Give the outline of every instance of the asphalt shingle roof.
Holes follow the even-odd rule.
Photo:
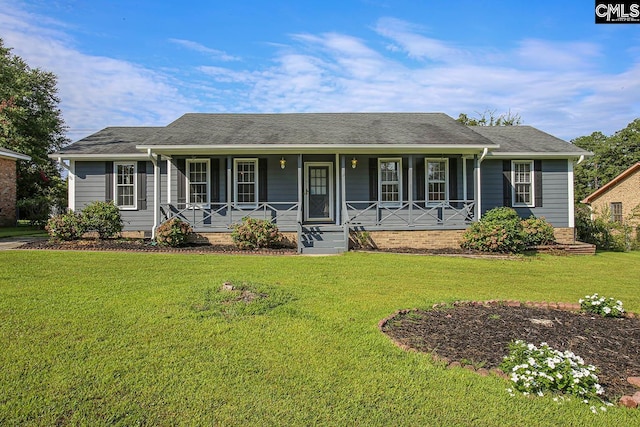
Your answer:
[[[471,128],[476,132],[482,135],[499,145],[499,148],[492,151],[496,153],[574,153],[577,155],[586,155],[590,153],[583,149],[547,133],[544,132],[530,126],[476,126]]]
[[[136,149],[136,146],[142,143],[154,134],[165,128],[162,127],[107,127],[68,146],[60,150],[57,154],[103,154],[107,155],[116,154],[139,154],[140,150]]]
[[[282,114],[216,114],[188,113],[165,127],[109,127],[76,142],[59,151],[56,155],[70,155],[87,154],[98,155],[141,154],[137,146],[174,146],[178,148],[182,146],[272,146],[295,145],[299,146],[364,145],[377,145],[383,147],[391,147],[395,145],[475,147],[489,147],[493,153],[557,153],[582,155],[588,152],[560,139],[529,126],[483,127],[466,127],[444,113],[304,113]]]
[[[186,114],[167,126],[166,131],[147,141],[148,145],[192,145],[331,145],[335,144],[348,145],[362,145],[376,144],[383,145],[491,145],[491,142],[442,113],[300,113],[298,114]]]

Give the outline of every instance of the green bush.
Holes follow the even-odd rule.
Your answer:
[[[85,231],[85,226],[83,218],[81,214],[70,211],[68,213],[56,215],[50,218],[47,223],[45,228],[51,238],[57,240],[62,240],[67,241],[80,239]]]
[[[106,202],[96,201],[87,205],[82,212],[84,219],[85,226],[87,231],[93,231],[97,232],[100,239],[104,239],[112,237],[121,232],[123,225],[119,209],[113,202]]]
[[[177,247],[182,246],[193,232],[192,228],[189,223],[184,222],[178,218],[174,217],[160,225],[156,230],[156,241],[161,245],[166,246]]]
[[[284,237],[279,231],[277,226],[268,220],[253,219],[249,217],[242,218],[242,223],[233,226],[232,237],[234,244],[238,247],[242,249],[271,248],[280,246]]]
[[[604,212],[592,219],[590,210],[585,205],[581,205],[576,208],[575,222],[577,233],[577,237],[579,241],[596,245],[597,249],[621,252],[627,251],[633,247],[633,243],[631,237],[631,227],[611,221],[608,212]]]
[[[526,220],[522,220],[514,209],[506,207],[499,207],[486,212],[482,218],[465,231],[461,245],[465,249],[477,250],[487,252],[510,253],[519,253],[530,246],[553,243],[554,239],[553,227],[543,218],[530,217]]]
[[[510,253],[518,253],[523,251],[525,247],[520,217],[512,208],[501,207],[487,211],[480,221],[474,223],[465,231],[461,245],[464,249],[477,250],[487,252]]]
[[[522,221],[521,222],[523,229],[523,236],[525,244],[528,247],[540,245],[547,245],[552,243],[555,241],[554,230],[552,226],[546,221],[544,217],[539,218],[531,217]]]

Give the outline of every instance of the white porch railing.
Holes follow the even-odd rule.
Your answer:
[[[390,205],[384,202],[374,201],[348,201],[343,204],[344,218],[345,223],[352,227],[360,226],[382,228],[386,226],[400,227],[429,228],[465,227],[474,221],[474,215],[475,201],[467,200],[453,200],[426,204],[424,200],[405,202],[395,205]]]
[[[205,205],[181,204],[161,204],[161,222],[165,222],[172,218],[177,217],[188,223],[195,229],[229,229],[233,224],[238,223],[245,217],[269,220],[281,226],[294,228],[299,209],[299,202],[260,202],[256,207],[241,207],[226,203],[213,203]]]

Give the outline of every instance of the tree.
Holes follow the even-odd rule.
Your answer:
[[[460,113],[458,118],[455,120],[467,126],[516,126],[522,124],[522,120],[519,114],[512,114],[510,110],[507,113],[496,116],[496,110],[486,110],[482,114],[475,112],[479,116],[476,118],[470,118],[466,113]]]
[[[640,160],[640,117],[629,124],[625,128],[608,137],[601,132],[594,132],[590,135],[579,137],[571,141],[575,145],[594,153],[593,157],[587,157],[581,164],[576,166],[574,173],[576,199],[581,200],[614,178],[632,165]]]
[[[27,216],[32,220],[46,221],[50,208],[57,205],[66,206],[64,186],[58,165],[46,156],[51,152],[61,148],[68,141],[64,135],[65,127],[60,110],[56,84],[58,78],[52,73],[29,67],[27,63],[18,56],[12,54],[11,49],[4,46],[0,38],[0,146],[28,155],[33,159],[29,162],[19,161],[17,167],[17,198],[22,217]]]

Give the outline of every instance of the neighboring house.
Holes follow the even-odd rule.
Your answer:
[[[79,210],[93,200],[113,200],[121,209],[126,231],[152,237],[157,226],[170,218],[179,217],[212,242],[230,243],[230,227],[246,216],[271,219],[302,252],[337,252],[347,250],[349,233],[364,231],[379,248],[409,247],[422,248],[458,247],[462,232],[488,210],[498,206],[513,206],[522,217],[544,216],[555,228],[558,241],[569,242],[574,240],[573,165],[589,152],[531,127],[466,127],[443,113],[310,113],[306,114],[186,114],[165,127],[110,127],[87,137],[51,155],[69,168],[69,208]]]
[[[636,227],[640,226],[640,162],[633,165],[581,201],[582,203],[589,204],[592,214],[592,219],[602,214],[612,221],[631,226]]]
[[[31,157],[0,147],[0,226],[12,226],[16,224],[17,217],[16,214],[16,165],[18,160],[22,160],[29,161]]]

